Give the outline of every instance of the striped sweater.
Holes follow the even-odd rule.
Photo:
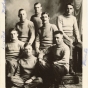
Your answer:
[[[67,40],[69,36],[69,38],[75,37],[79,42],[80,39],[78,27],[76,17],[72,16],[74,15],[69,16],[61,15],[59,16],[58,17],[57,21],[57,25],[59,29],[59,30],[63,31],[65,33],[64,36]]]
[[[49,24],[51,23],[47,24],[44,26],[40,27],[40,28],[37,34],[35,45],[35,47],[40,49],[44,49],[50,46],[54,43],[53,37],[53,33],[58,30],[56,26],[53,24]]]
[[[15,58],[13,59],[17,59],[18,58],[20,53],[21,53],[22,49],[23,49],[24,43],[18,40],[14,41],[12,41],[6,44],[6,58],[7,60]]]
[[[18,22],[16,25],[16,27],[19,33],[19,40],[23,41],[24,42],[28,42],[32,44],[35,38],[35,32],[33,22],[30,21],[26,19],[24,23]]]

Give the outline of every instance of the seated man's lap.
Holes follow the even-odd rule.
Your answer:
[[[8,74],[6,74],[7,76],[10,72],[12,76],[13,75],[14,75],[16,69],[18,65],[17,60],[12,59],[10,60],[6,60],[6,73]]]
[[[37,86],[38,85],[43,83],[43,81],[41,77],[37,77],[33,82],[27,83],[23,83],[27,80],[25,80],[22,78],[18,76],[13,76],[11,79],[13,86],[19,88],[32,88]]]
[[[62,77],[68,73],[68,72],[65,67],[65,66],[58,65],[54,65],[52,66],[53,70],[52,68],[53,72],[53,73],[55,77],[55,78],[57,81],[62,78]]]

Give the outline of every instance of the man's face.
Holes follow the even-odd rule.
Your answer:
[[[21,21],[23,21],[24,22],[27,16],[27,15],[25,10],[21,10],[19,13],[20,22]]]
[[[28,47],[27,45],[24,49],[26,55],[28,56],[32,55],[32,47],[28,45]]]
[[[73,6],[71,5],[67,5],[66,11],[67,15],[72,15],[73,11]]]
[[[34,6],[35,12],[36,13],[41,13],[42,8],[40,4],[38,4]]]
[[[55,40],[56,44],[61,44],[63,40],[63,35],[59,34],[57,34],[53,37],[55,37]]]
[[[48,14],[43,14],[41,18],[43,23],[48,23],[49,21],[49,19]]]
[[[13,32],[12,30],[10,34],[11,40],[16,40],[18,38],[18,34],[17,31],[13,30]]]

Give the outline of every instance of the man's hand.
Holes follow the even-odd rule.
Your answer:
[[[40,59],[39,58],[39,62],[43,64],[41,65],[44,65],[45,67],[46,63],[44,60]]]
[[[55,60],[54,64],[58,64]]]
[[[82,43],[81,40],[78,40],[78,43]]]
[[[40,51],[37,47],[36,49],[36,53],[39,54]]]
[[[70,45],[73,49],[74,48],[73,41],[72,39],[68,40],[70,41]]]
[[[25,82],[27,84],[32,82],[34,80],[30,79]]]
[[[39,53],[38,57],[39,59],[43,59],[44,54],[43,53]]]

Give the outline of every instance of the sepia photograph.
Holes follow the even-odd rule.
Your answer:
[[[83,46],[82,48],[83,36],[83,25],[82,27],[83,19],[83,0],[6,0],[5,3],[5,88],[82,88],[82,79],[83,73],[82,66],[82,52]],[[86,62],[83,62],[84,66]]]

